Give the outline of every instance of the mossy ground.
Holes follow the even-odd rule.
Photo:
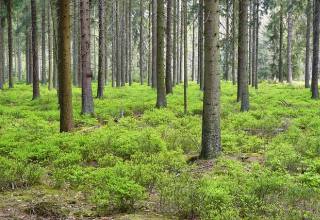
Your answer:
[[[198,154],[201,138],[202,95],[196,84],[190,84],[188,91],[188,115],[183,114],[183,89],[180,85],[174,89],[174,94],[168,96],[168,108],[159,110],[154,108],[156,98],[155,91],[146,86],[135,84],[131,87],[115,88],[108,87],[102,100],[95,99],[95,116],[84,116],[80,114],[81,97],[79,88],[73,88],[75,130],[70,133],[59,134],[59,115],[56,92],[41,88],[41,99],[31,102],[31,87],[21,84],[10,90],[0,91],[0,218],[7,219],[24,216],[37,216],[46,219],[59,217],[81,219],[103,216],[119,216],[119,213],[159,213],[153,218],[166,219],[158,214],[183,218],[214,219],[268,219],[272,218],[285,219],[320,219],[320,102],[310,99],[310,92],[301,86],[278,85],[263,83],[258,90],[250,89],[250,111],[246,113],[239,112],[239,105],[236,101],[236,88],[229,83],[222,83],[221,109],[223,154],[215,161],[199,161],[188,163],[189,158]],[[126,216],[122,218],[133,219],[153,219],[148,215],[142,218],[142,214]],[[43,207],[53,206],[55,211]]]

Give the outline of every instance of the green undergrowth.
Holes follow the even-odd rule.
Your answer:
[[[118,213],[126,213],[148,209],[184,218],[215,219],[316,219],[320,217],[320,103],[310,99],[309,91],[299,86],[278,85],[263,83],[258,90],[250,89],[251,110],[246,113],[239,113],[239,105],[236,101],[236,88],[229,83],[222,83],[221,110],[221,118],[223,153],[220,158],[212,163],[188,163],[188,159],[198,154],[201,141],[202,94],[197,85],[191,83],[188,90],[188,115],[183,114],[183,86],[177,86],[172,94],[168,96],[168,109],[154,109],[156,97],[155,91],[146,86],[135,84],[131,87],[115,88],[106,88],[104,100],[95,99],[95,116],[84,116],[80,114],[81,104],[81,92],[79,88],[73,88],[74,120],[75,130],[70,133],[59,134],[59,115],[56,90],[48,91],[45,87],[41,87],[41,98],[31,102],[31,87],[26,85],[16,85],[14,89],[0,91],[0,191],[18,190],[44,185],[52,189],[77,191],[85,194],[86,202],[96,206],[95,215],[106,215]]]

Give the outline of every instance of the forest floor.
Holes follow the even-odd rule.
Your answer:
[[[320,102],[310,99],[310,92],[299,85],[292,86],[263,83],[258,90],[250,89],[250,112],[241,113],[236,98],[236,86],[222,82],[221,119],[223,154],[215,161],[200,161],[194,158],[198,155],[201,139],[202,93],[196,84],[191,83],[188,90],[188,115],[183,114],[183,86],[177,86],[174,90],[174,94],[168,96],[168,109],[154,109],[156,97],[155,91],[146,86],[135,84],[131,87],[115,88],[107,87],[104,100],[95,99],[95,115],[87,116],[80,115],[81,103],[81,92],[79,88],[73,88],[74,118],[75,129],[72,133],[59,134],[59,114],[56,91],[49,91],[42,86],[40,100],[31,101],[32,91],[30,86],[20,84],[9,90],[0,91],[0,219],[155,219],[294,219],[320,219]]]

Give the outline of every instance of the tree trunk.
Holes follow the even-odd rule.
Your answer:
[[[236,48],[237,44],[237,36],[236,23],[237,13],[236,15],[237,9],[236,4],[237,0],[233,0],[233,12],[232,17],[233,15],[232,22],[232,35],[233,33],[232,42],[232,82],[234,86],[236,83],[236,74],[237,58],[236,60],[237,50]]]
[[[229,0],[226,0],[226,29],[225,46],[225,59],[224,66],[225,64],[224,74],[224,78],[226,81],[229,80],[229,48],[230,36],[229,30],[230,23],[229,18],[230,4]]]
[[[52,28],[50,20],[51,18],[51,9],[52,8],[48,7],[48,21],[47,19],[48,25],[47,23],[48,27],[48,88],[50,91],[53,87],[53,80],[52,63],[52,30],[51,30]]]
[[[188,78],[187,66],[188,54],[188,48],[187,33],[188,35],[187,26],[187,18],[188,20],[187,13],[187,0],[183,0],[183,15],[184,13],[183,20],[184,18],[183,23],[184,29],[183,27],[184,33],[183,32],[184,44],[184,113],[187,114],[187,108],[188,104],[187,100],[187,96]]]
[[[248,5],[249,1],[247,0],[240,0],[239,3],[239,36],[238,55],[239,53],[238,60],[238,73],[239,77],[240,95],[241,107],[241,111],[248,111],[249,109],[249,99],[248,82],[247,67],[248,45]]]
[[[287,47],[287,62],[288,72],[287,77],[287,81],[290,85],[292,82],[292,33],[293,29],[292,12],[292,4],[291,0],[289,0],[288,5],[288,15],[287,20],[288,30]]]
[[[312,95],[312,99],[317,99],[319,98],[318,85],[318,81],[319,61],[319,34],[320,14],[320,0],[315,0],[314,3],[314,10],[313,29],[313,52],[312,71],[312,82],[311,87]]]
[[[156,42],[157,48],[157,100],[156,107],[159,108],[166,107],[167,103],[166,98],[165,77],[164,64],[164,34],[165,30],[164,17],[164,0],[158,0],[157,3],[157,44]]]
[[[17,62],[18,68],[18,81],[21,82],[22,80],[22,67],[21,52],[22,52],[21,50],[21,46],[18,42],[17,47],[17,60],[18,64]]]
[[[80,3],[80,7],[81,29],[81,50],[82,72],[82,114],[93,114],[94,112],[94,107],[93,102],[91,82],[92,78],[91,64],[90,55],[91,57],[90,50],[90,11],[89,0],[81,0]]]
[[[255,37],[256,37],[255,42],[256,46],[255,44],[255,61],[254,78],[254,85],[255,89],[258,89],[258,68],[259,64],[258,60],[259,56],[259,23],[259,0],[256,0],[256,8],[255,13],[256,11],[255,30],[256,28],[255,33],[256,31]]]
[[[148,86],[151,86],[152,84],[152,40],[151,36],[152,30],[152,1],[149,2],[148,21],[148,69],[147,73],[148,77]]]
[[[310,71],[311,65],[310,55],[311,49],[310,51],[311,43],[311,32],[312,24],[311,26],[312,16],[312,5],[311,0],[308,0],[306,12],[307,20],[307,24],[306,41],[306,45],[305,64],[305,88],[310,88]]]
[[[72,90],[71,67],[70,40],[70,29],[69,0],[58,0],[57,8],[58,26],[59,31],[58,34],[58,50],[59,58],[58,65],[59,81],[60,119],[60,132],[67,132],[71,130],[73,126],[72,111]]]
[[[120,58],[121,60],[120,39],[120,26],[119,22],[120,18],[120,12],[119,1],[116,1],[115,10],[116,8],[115,22],[116,20],[115,26],[116,24],[116,35],[115,33],[116,38],[115,40],[116,46],[115,51],[116,49],[116,60],[115,58],[116,64],[116,86],[119,87],[121,86],[121,65]]]
[[[200,155],[200,159],[209,159],[217,157],[221,151],[221,141],[220,118],[220,85],[219,62],[219,13],[218,15],[219,7],[219,0],[205,0],[205,17],[206,17],[204,25],[205,26],[204,33],[205,47],[204,56],[205,60],[204,64],[204,90],[203,107],[202,130],[202,147]]]
[[[36,0],[31,0],[32,22],[32,44],[33,66],[33,100],[34,100],[40,97],[39,80],[39,76],[38,57],[38,50],[37,31],[37,21],[36,4]]]
[[[105,75],[104,69],[105,67],[105,49],[104,45],[105,41],[105,29],[104,31],[105,25],[104,21],[105,13],[105,0],[99,0],[99,49],[98,68],[98,83],[97,98],[103,98],[104,94],[105,78],[104,79]]]
[[[173,33],[172,52],[173,63],[172,68],[172,86],[174,86],[176,85],[177,67],[177,3],[176,5],[177,1],[175,0],[173,0],[173,5],[172,3],[173,11],[173,22],[172,20],[173,26]]]
[[[152,0],[152,59],[152,87],[155,88],[157,87],[157,22],[157,0]]]
[[[3,20],[2,16],[0,16],[0,89],[3,89],[3,84],[4,84],[3,80],[4,70],[3,65],[2,61],[3,63],[3,57],[4,59],[3,54],[3,28],[2,24]],[[2,1],[0,0],[0,11],[2,8]]]
[[[78,39],[78,18],[79,20],[78,13],[78,7],[77,2],[78,1],[74,0],[73,5],[73,24],[72,43],[72,47],[73,55],[72,53],[73,65],[72,67],[73,71],[73,85],[76,86],[79,84],[78,81],[78,52],[78,44],[79,46]]]
[[[129,68],[128,72],[129,84],[131,87],[132,83],[132,0],[129,0],[129,55],[128,53],[129,59],[128,57],[129,61]]]
[[[8,74],[9,78],[9,88],[13,88],[13,44],[12,27],[12,0],[7,0],[7,14],[8,32],[8,60],[9,70]]]
[[[140,55],[139,59],[140,77],[140,83],[142,86],[143,82],[143,76],[144,64],[143,60],[144,56],[143,39],[143,29],[144,15],[143,0],[140,0],[140,34],[139,32],[140,40],[139,47],[140,51],[139,55]]]
[[[41,83],[44,84],[46,83],[46,29],[46,12],[45,7],[46,9],[46,0],[42,0],[41,2],[42,10],[41,8],[42,13],[41,18],[41,48],[42,52],[41,57],[42,59],[41,64]]]
[[[200,89],[203,90],[204,88],[204,67],[203,53],[204,49],[203,42],[203,21],[204,23],[203,16],[203,9],[204,5],[203,0],[199,0],[199,9],[198,20],[199,18],[198,25],[199,23],[198,30],[198,66],[198,70],[200,85]]]
[[[282,58],[283,42],[283,7],[281,3],[280,10],[280,31],[279,29],[280,34],[279,51],[279,67],[278,65],[279,71],[279,82],[283,83],[283,62]]]
[[[193,15],[192,28],[192,81],[195,81],[195,18]],[[195,7],[196,2],[194,1],[196,0],[193,0],[192,5],[192,7]]]
[[[172,93],[172,64],[171,66],[172,60],[172,38],[171,34],[172,20],[172,0],[167,0],[167,23],[166,34],[167,42],[166,47],[167,45],[166,52],[166,80],[165,78],[166,86],[166,92],[167,94]]]
[[[180,17],[180,41],[179,39],[180,45],[179,62],[178,80],[179,85],[181,82],[182,84],[183,76],[183,68],[184,68],[183,64],[184,58],[183,59],[184,47],[184,21],[183,4],[184,4],[183,1],[185,0],[181,0]]]

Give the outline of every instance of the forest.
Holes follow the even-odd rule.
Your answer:
[[[65,220],[133,220],[188,219],[192,220],[247,219],[320,219],[320,107],[318,86],[319,74],[320,0],[0,0],[0,220]]]

